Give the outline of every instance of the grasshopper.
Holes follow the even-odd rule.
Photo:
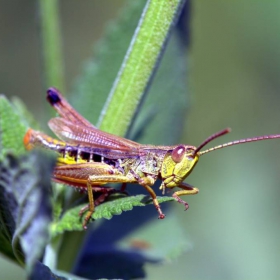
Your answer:
[[[123,183],[123,187],[128,183],[136,183],[145,188],[151,197],[160,219],[165,217],[158,202],[156,195],[152,187],[158,178],[162,181],[160,188],[164,194],[166,189],[172,189],[177,186],[180,190],[174,192],[172,196],[180,203],[184,205],[187,211],[188,203],[181,199],[180,196],[197,194],[200,190],[182,181],[192,172],[201,155],[215,150],[234,145],[269,139],[280,138],[280,134],[241,139],[216,146],[206,150],[200,151],[206,144],[219,137],[230,132],[229,127],[210,136],[199,147],[181,144],[173,146],[162,146],[144,145],[100,130],[79,114],[63,97],[57,89],[51,87],[47,92],[47,99],[60,116],[51,119],[48,124],[50,128],[61,140],[54,139],[37,130],[29,129],[24,137],[24,144],[27,150],[37,147],[43,147],[58,152],[57,164],[53,172],[52,180],[72,186],[82,190],[87,190],[89,204],[81,209],[79,215],[81,216],[86,212],[83,222],[83,228],[86,229],[89,220],[94,212],[95,207],[103,201],[107,196],[117,191],[113,188],[103,186],[108,183]],[[93,193],[101,193],[102,195],[95,199]]]

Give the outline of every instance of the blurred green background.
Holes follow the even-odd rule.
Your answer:
[[[191,208],[186,212],[182,211],[182,205],[176,205],[178,215],[186,233],[192,243],[192,249],[175,262],[166,265],[148,266],[148,279],[280,279],[280,241],[278,237],[280,229],[280,149],[280,139],[232,147],[202,156],[199,163],[187,182],[201,189],[199,195],[187,198]],[[233,129],[232,133],[214,143],[221,143],[236,139],[280,132],[279,118],[280,88],[279,76],[280,72],[280,2],[247,0],[227,1],[217,0],[215,1],[193,1],[191,15],[191,38],[188,81],[191,94],[191,109],[186,114],[186,128],[182,135],[182,142],[197,146],[211,134],[229,126]],[[37,118],[41,118],[42,110],[45,99],[45,90],[42,86],[39,30],[38,23],[37,1],[0,0],[0,27],[0,92],[10,96],[19,95]],[[61,22],[62,26],[67,87],[70,91],[72,82],[80,71],[82,63],[91,54],[92,43],[100,38],[108,20],[116,15],[123,1],[63,0],[61,4]],[[25,279],[21,269],[0,258],[1,279]],[[160,234],[169,235],[173,240],[172,229],[168,229]]]

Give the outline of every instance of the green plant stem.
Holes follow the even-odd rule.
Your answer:
[[[59,0],[39,0],[40,13],[41,29],[43,52],[44,78],[45,87],[55,86],[61,90],[65,95],[64,69],[64,66],[62,54],[62,48],[60,27],[59,20]]]
[[[64,66],[62,52],[62,44],[60,28],[59,15],[59,0],[39,0],[40,19],[41,29],[41,35],[43,54],[43,59],[44,87],[46,88],[52,86],[59,88],[65,95],[65,89]],[[48,265],[53,269],[56,268],[57,260],[57,253],[59,249],[61,241],[59,237],[52,241],[47,247],[44,258],[44,262]]]
[[[164,50],[171,28],[173,27],[185,1],[186,0],[172,0],[168,1],[156,0],[148,0],[142,15],[141,19],[135,32],[128,50],[103,110],[98,123],[101,129],[117,135],[124,136],[136,111],[140,101],[147,88],[153,76],[159,60]]]

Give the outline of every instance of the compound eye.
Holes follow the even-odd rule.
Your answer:
[[[185,154],[186,149],[185,148],[183,145],[180,145],[178,146],[172,151],[171,156],[174,162],[178,163],[181,162]]]

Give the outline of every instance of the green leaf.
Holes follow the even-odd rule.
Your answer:
[[[0,95],[0,156],[2,156],[8,151],[13,151],[18,154],[22,153],[24,152],[23,139],[25,133],[27,129],[26,123],[24,123],[24,119],[16,110],[13,105],[9,102],[5,96]]]
[[[125,135],[134,116],[138,106],[143,97],[144,93],[146,92],[158,65],[159,59],[162,55],[165,49],[166,43],[169,37],[170,31],[174,25],[178,15],[183,7],[184,0],[173,0],[167,1],[153,0],[147,2],[140,19],[121,67],[119,71],[99,120],[100,128],[115,134],[123,136]]]
[[[81,75],[78,78],[74,86],[70,99],[71,103],[75,104],[75,108],[85,117],[94,124],[96,123],[110,91],[121,65],[142,12],[146,2],[145,0],[139,0],[135,1],[126,1],[124,7],[118,17],[109,23],[102,38],[94,47],[92,57],[84,64]]]
[[[79,96],[79,98],[72,99],[75,106],[86,118],[95,123],[101,109],[111,89],[111,93],[108,100],[112,101],[111,105],[107,102],[109,113],[106,109],[105,125],[103,123],[101,128],[109,132],[120,135],[124,135],[134,115],[140,100],[144,93],[154,73],[159,58],[162,53],[171,28],[174,24],[177,15],[181,9],[183,1],[174,0],[170,2],[154,0],[156,1],[148,1],[142,15],[142,19],[137,28],[137,23],[139,19],[145,3],[144,1],[128,1],[126,7],[123,11],[118,20],[111,24],[104,38],[98,45],[94,54],[96,58],[88,62],[82,76],[79,80],[75,89],[75,96]],[[133,32],[134,36],[131,46],[126,54]],[[116,80],[115,78],[121,65],[121,68]],[[105,112],[103,109],[101,117],[103,119]],[[113,90],[111,87],[114,82]],[[125,59],[122,65],[124,56]]]
[[[9,239],[12,240],[12,244],[13,252],[19,262],[23,262],[21,251],[24,251],[24,259],[28,273],[31,273],[35,263],[41,256],[46,245],[49,240],[49,233],[48,228],[52,217],[51,196],[51,186],[50,181],[52,170],[55,164],[55,158],[45,153],[34,151],[26,155],[16,157],[9,153],[0,163],[0,172],[1,224],[1,228],[5,228],[5,232],[9,235]],[[21,246],[19,248],[19,241]]]
[[[186,47],[181,39],[177,30],[174,30],[168,43],[166,51],[164,55],[160,66],[155,76],[154,81],[146,98],[141,108],[139,111],[134,124],[129,134],[129,139],[137,139],[138,142],[156,145],[171,145],[178,144],[182,131],[188,107],[188,93],[186,69],[187,61],[186,57],[187,53]]]
[[[119,198],[115,198],[114,200],[106,202],[96,207],[95,211],[92,216],[93,219],[96,220],[103,218],[110,220],[114,215],[120,215],[124,211],[128,211],[132,210],[136,206],[145,206],[152,203],[152,199],[148,196],[142,195],[132,196]],[[66,212],[58,222],[53,224],[51,228],[51,233],[53,237],[64,232],[64,231],[83,230],[82,224],[82,220],[79,214],[80,209],[86,205],[82,205],[71,209]],[[170,201],[174,201],[174,197],[163,196],[165,197],[158,197],[159,203]]]
[[[4,209],[3,196],[0,196],[1,209],[0,214],[0,252],[8,258],[13,261],[16,261],[16,257],[14,256],[13,249],[11,243],[11,236],[7,230],[7,228],[4,224],[4,218],[3,209]],[[1,190],[1,186],[0,188]]]
[[[30,127],[34,129],[40,129],[40,127],[38,123],[34,118],[34,117],[26,107],[22,100],[17,97],[13,97],[11,100],[13,106],[15,110],[20,117],[21,122],[26,126],[24,127]]]

